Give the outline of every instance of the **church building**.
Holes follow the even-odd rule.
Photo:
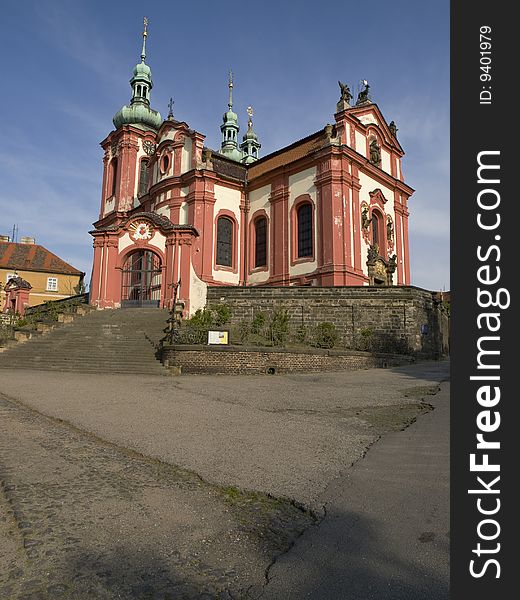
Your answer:
[[[249,106],[247,129],[240,142],[238,116],[233,110],[233,80],[230,73],[228,109],[223,116],[221,146],[217,151],[204,146],[205,136],[174,117],[171,108],[165,120],[151,107],[152,75],[146,60],[147,23],[145,19],[141,58],[130,79],[132,94],[129,106],[123,106],[113,118],[114,130],[102,141],[104,170],[99,218],[94,224],[94,257],[89,301],[100,309],[139,306],[171,307],[175,299],[183,302],[186,316],[205,306],[207,286],[356,286],[409,285],[408,200],[414,190],[404,182],[401,164],[404,153],[393,121],[388,125],[376,103],[372,101],[367,81],[355,101],[348,87],[340,82],[341,93],[332,124],[266,156],[260,156],[261,144],[252,124],[252,111]]]

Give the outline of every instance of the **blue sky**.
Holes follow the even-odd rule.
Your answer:
[[[373,97],[388,121],[394,120],[399,128],[398,137],[406,152],[403,167],[406,180],[416,191],[409,202],[412,284],[431,289],[449,289],[449,2],[323,0],[319,2],[264,1],[260,3],[167,1],[27,0],[23,3],[3,2],[2,12],[4,56],[0,102],[4,125],[0,153],[0,234],[9,234],[16,223],[19,237],[27,234],[81,270],[91,272],[92,243],[88,231],[98,216],[102,171],[102,153],[99,143],[111,131],[113,114],[130,99],[129,78],[140,57],[143,15],[149,18],[147,57],[153,76],[152,106],[165,117],[170,96],[174,98],[174,116],[206,135],[206,145],[218,149],[220,142],[219,125],[227,104],[227,72],[232,67],[235,76],[234,109],[239,115],[242,134],[247,124],[246,106],[254,105],[254,121],[264,156],[331,123],[339,94],[338,79],[347,83],[356,93],[360,79],[368,79]]]

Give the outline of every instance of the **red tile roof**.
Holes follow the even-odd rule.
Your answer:
[[[83,275],[85,274],[73,267],[42,246],[35,244],[27,244],[8,242],[0,242],[0,268],[15,270],[21,270],[74,275]]]

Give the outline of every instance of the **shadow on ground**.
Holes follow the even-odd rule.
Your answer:
[[[448,571],[449,541],[447,531],[441,537],[432,532],[424,532],[412,540],[383,540],[376,532],[381,530],[380,524],[371,522],[356,513],[333,511],[319,527],[325,528],[326,546],[321,545],[319,555],[310,544],[296,566],[291,572],[280,575],[280,568],[287,557],[281,557],[269,571],[269,583],[262,593],[255,597],[264,600],[294,600],[302,598],[320,600],[447,600],[449,596],[449,580]],[[413,560],[403,561],[392,550],[392,544],[411,544],[415,551]],[[435,571],[425,566],[426,561],[433,561],[439,565]],[[297,545],[313,534],[311,529],[298,540]]]

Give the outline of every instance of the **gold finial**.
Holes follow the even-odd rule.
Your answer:
[[[143,36],[147,36],[148,18],[145,16],[143,19],[144,28],[143,35]]]

